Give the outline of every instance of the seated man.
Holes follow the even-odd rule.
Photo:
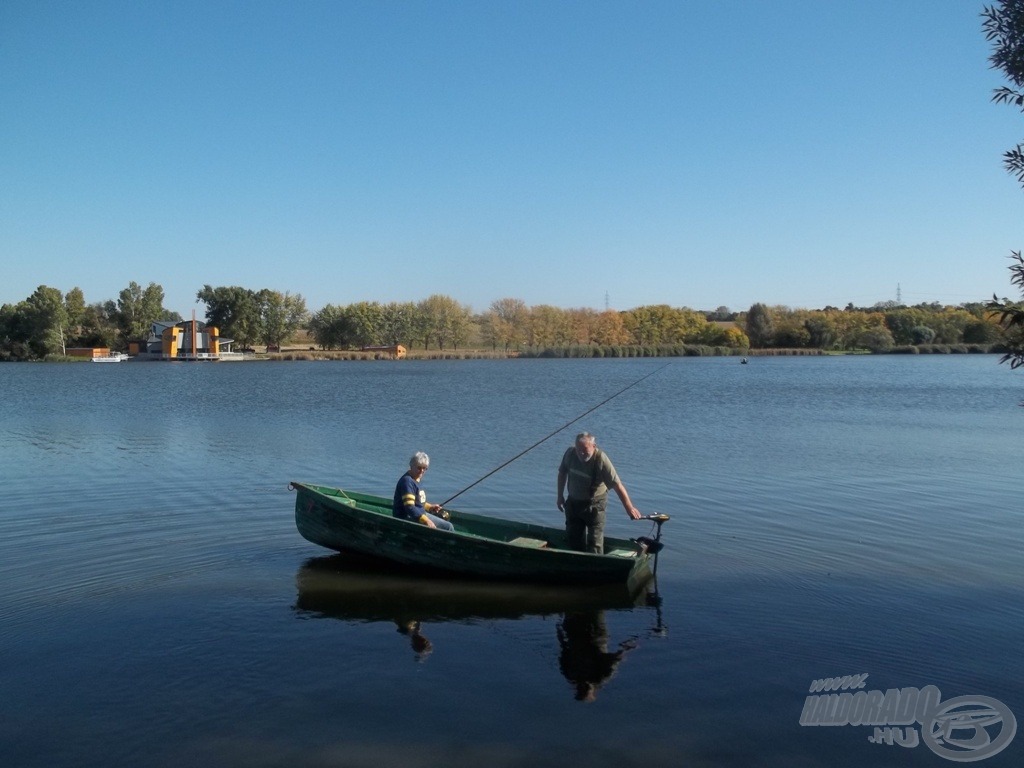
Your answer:
[[[410,469],[398,480],[393,499],[393,515],[399,518],[419,522],[433,528],[450,531],[454,530],[452,523],[435,514],[441,510],[440,505],[433,505],[426,502],[425,492],[420,488],[419,483],[429,465],[429,456],[423,452],[416,452],[410,460]]]

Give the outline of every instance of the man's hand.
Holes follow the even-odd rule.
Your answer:
[[[556,503],[557,508],[564,513],[565,505],[565,501],[563,497],[559,496]]]

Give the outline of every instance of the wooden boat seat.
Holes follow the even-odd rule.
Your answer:
[[[620,549],[614,549],[604,554],[620,557],[631,558],[636,557],[636,552],[632,550]]]
[[[547,542],[543,540],[526,537],[518,537],[508,542],[511,544],[531,548],[544,548],[548,546]]]

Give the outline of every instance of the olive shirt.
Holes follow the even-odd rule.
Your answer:
[[[567,491],[569,499],[577,501],[588,501],[606,496],[609,487],[619,484],[620,480],[613,465],[605,453],[597,448],[589,461],[585,462],[581,461],[574,448],[570,448],[564,453],[558,472],[565,472],[567,477]]]

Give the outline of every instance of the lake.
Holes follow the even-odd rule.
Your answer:
[[[1024,376],[984,355],[882,357],[735,358],[228,363],[0,364],[0,584],[0,756],[9,766],[558,766],[935,766],[981,758],[985,766],[1021,765],[1024,745],[1012,722],[1024,717],[1024,533],[1021,519]],[[375,572],[304,541],[295,530],[289,480],[305,481],[388,495],[416,449],[429,452],[428,499],[443,501],[620,390],[616,397],[458,497],[452,508],[557,525],[555,474],[559,458],[578,430],[596,433],[642,513],[669,512],[656,583],[634,601],[555,589],[426,580]],[[611,497],[608,535],[648,535],[652,524],[631,522]],[[812,682],[829,678],[837,690],[811,691]],[[958,715],[960,728],[940,730]]]

